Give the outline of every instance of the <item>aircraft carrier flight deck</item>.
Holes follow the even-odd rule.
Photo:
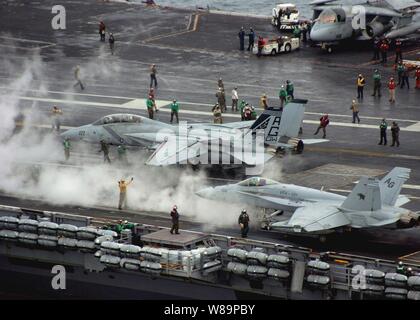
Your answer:
[[[394,51],[390,51],[386,65],[373,62],[371,45],[345,44],[330,54],[308,43],[301,43],[299,50],[274,56],[257,57],[253,52],[239,50],[238,33],[242,26],[247,30],[252,27],[258,36],[271,37],[279,34],[269,18],[203,10],[194,11],[126,2],[74,0],[66,2],[66,30],[54,30],[51,26],[53,1],[0,1],[0,126],[2,130],[0,146],[0,217],[15,217],[20,220],[0,220],[0,226],[7,230],[0,239],[0,297],[31,298],[31,294],[55,298],[56,292],[48,292],[50,264],[71,265],[73,291],[58,298],[102,297],[111,298],[159,299],[188,298],[211,299],[240,299],[250,297],[292,299],[364,299],[370,294],[350,291],[350,273],[342,272],[343,261],[349,263],[348,269],[360,262],[372,271],[371,296],[393,298],[420,297],[416,284],[403,295],[397,284],[393,290],[378,289],[377,273],[392,274],[400,260],[420,273],[420,229],[416,227],[395,230],[381,229],[355,229],[351,232],[332,234],[324,242],[315,237],[303,237],[260,228],[261,209],[235,203],[221,204],[197,197],[195,193],[201,188],[236,183],[246,178],[245,173],[232,170],[193,170],[182,166],[154,167],[145,164],[152,151],[127,146],[127,163],[119,161],[117,146],[109,145],[110,164],[105,163],[99,144],[71,142],[70,158],[65,161],[60,133],[70,129],[90,124],[107,115],[128,113],[148,117],[145,101],[148,97],[151,65],[157,66],[156,106],[155,120],[170,123],[171,104],[174,99],[180,104],[179,119],[188,123],[212,123],[218,79],[222,77],[226,93],[227,111],[222,114],[224,123],[240,122],[240,114],[231,110],[231,91],[237,86],[240,99],[254,106],[258,115],[264,112],[259,103],[262,94],[267,94],[269,107],[279,105],[279,87],[288,79],[294,81],[294,98],[307,99],[300,138],[314,139],[321,115],[328,114],[330,119],[324,144],[305,145],[303,154],[280,153],[267,162],[261,176],[281,182],[348,196],[363,175],[380,179],[395,167],[411,168],[410,177],[402,187],[401,194],[411,200],[402,206],[414,213],[420,212],[420,90],[415,88],[414,72],[410,78],[410,89],[397,89],[395,103],[389,103],[387,85],[389,77],[394,75]],[[123,254],[116,263],[111,257],[115,247],[87,246],[80,252],[74,249],[39,248],[30,236],[21,243],[16,232],[22,219],[72,224],[82,227],[113,225],[125,220],[134,224],[132,237],[120,238],[119,244],[168,245],[171,249],[194,250],[200,242],[219,249],[216,260],[201,253],[201,264],[190,269],[171,269],[171,263],[161,263],[162,269],[155,270],[155,260],[147,266],[133,263],[137,253]],[[255,276],[252,281],[241,276],[241,258],[228,250],[232,242],[244,250],[267,254],[285,251],[294,263],[289,267],[275,269],[290,274],[290,283],[275,274],[270,281],[281,281],[281,290]],[[191,239],[152,238],[172,225],[170,212],[174,204],[179,207],[181,236],[191,232]],[[390,128],[394,120],[400,127],[400,147],[391,147],[391,133],[388,128],[388,145],[379,145],[381,119],[386,119]],[[359,73],[366,77],[364,99],[359,102],[360,123],[352,123],[351,103],[356,97],[356,79]],[[118,211],[118,180],[132,177],[133,181],[127,188],[127,208]],[[250,215],[250,228],[247,240],[241,239],[237,217],[245,207]],[[420,43],[415,40],[404,43],[404,60],[419,61]],[[115,35],[115,47],[112,55],[108,43],[99,41],[98,22],[105,21],[108,33]],[[57,105],[62,111],[61,132],[51,132],[51,108]],[[382,75],[382,97],[372,97],[372,73],[378,68]],[[306,290],[304,283],[310,268],[319,283],[316,289]],[[131,261],[133,269],[115,270],[123,258]],[[80,90],[74,71],[78,65],[84,88]],[[19,290],[8,280],[20,273]],[[137,268],[146,271],[140,276],[131,274]],[[142,286],[130,285],[131,279],[138,279]],[[195,270],[205,265],[209,268],[206,272]],[[332,284],[322,287],[327,277]],[[308,265],[308,261],[319,261],[317,265]],[[326,272],[322,263],[330,264]]]

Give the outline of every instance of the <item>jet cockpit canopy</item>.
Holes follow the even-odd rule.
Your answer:
[[[101,125],[117,123],[140,123],[141,121],[141,117],[137,115],[129,114],[111,114],[113,115],[109,115],[105,116],[98,120],[93,123],[93,125]]]
[[[344,10],[339,8],[335,9],[326,9],[322,11],[318,18],[319,23],[322,24],[332,24],[336,23],[345,22],[346,20],[346,15]]]
[[[247,179],[238,183],[239,187],[240,186],[259,187],[262,186],[278,184],[279,183],[273,180],[259,177],[253,177],[248,179]]]

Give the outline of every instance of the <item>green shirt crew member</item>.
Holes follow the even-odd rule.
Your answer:
[[[118,159],[122,162],[126,163],[128,162],[127,159],[126,147],[123,145],[119,145],[117,148],[118,155]]]
[[[372,95],[372,96],[376,96],[377,93],[379,98],[381,95],[381,76],[378,70],[376,69],[373,76],[374,86],[374,91]]]
[[[173,100],[173,102],[170,107],[171,109],[171,117],[170,121],[172,124],[174,115],[175,115],[177,123],[179,123],[179,115],[178,117],[179,109],[179,105],[176,100]]]
[[[294,100],[294,87],[293,83],[289,80],[287,80],[286,88],[287,96],[290,96],[292,100],[293,98]]]
[[[279,92],[280,104],[280,108],[282,109],[286,101],[287,96],[287,92],[284,86],[281,86],[281,88]]]
[[[71,145],[69,140],[68,138],[64,140],[63,143],[64,148],[65,160],[68,160],[70,156],[70,149]]]
[[[294,26],[296,27],[293,30],[293,37],[295,38],[299,38],[300,40],[301,34],[301,30],[298,26]]]
[[[387,127],[387,123],[385,119],[382,119],[381,123],[380,124],[380,143],[379,141],[378,145],[383,145],[381,144],[387,145],[387,133],[386,135]]]
[[[152,119],[154,118],[154,109],[155,103],[152,97],[150,95],[148,99],[147,98],[146,104],[148,112],[149,118]]]

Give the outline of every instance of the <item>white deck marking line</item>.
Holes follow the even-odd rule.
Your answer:
[[[24,47],[17,45],[12,44],[14,43],[6,44],[0,43],[0,46],[26,50],[30,50],[43,49],[49,47],[57,45],[54,43],[43,41],[34,40],[18,38],[2,36],[0,36],[0,41],[1,39],[10,40],[16,42],[24,42],[38,44],[45,44],[43,45],[38,45],[35,47]]]
[[[55,91],[49,90],[44,90],[28,89],[23,91],[34,92],[49,93],[67,95],[82,96],[104,98],[130,100],[142,99],[138,97],[117,96],[107,95],[94,94],[73,92]],[[404,128],[408,131],[420,131],[420,129],[416,129],[420,126],[420,120],[404,119],[390,118],[386,119],[390,121],[407,122],[411,122],[414,124]],[[211,107],[215,104],[201,103],[182,101],[177,101],[181,104],[201,106],[207,106]],[[329,113],[329,116],[337,117],[352,118],[352,115],[342,114],[333,114]],[[378,117],[362,116],[361,119],[380,120],[384,119],[382,117]],[[324,113],[312,112],[305,112],[304,114],[320,116],[325,114]],[[0,86],[0,89],[11,89],[10,87],[6,86]],[[262,110],[262,108],[257,107],[256,110]],[[226,107],[231,108],[231,106],[229,105]]]
[[[420,129],[420,122],[418,122],[414,124],[404,128],[406,129],[404,130],[411,131],[419,131]]]
[[[19,38],[12,37],[0,36],[0,39],[4,39],[18,41],[25,42],[38,43],[42,43],[52,45],[56,44],[54,43],[48,42],[46,41],[34,40]]]
[[[86,105],[96,107],[124,108],[129,109],[142,110],[146,110],[145,99],[135,99],[123,104],[104,103],[96,102],[83,101],[63,99],[37,98],[39,97],[28,97],[18,97],[23,100],[36,101],[48,102],[53,103],[62,103],[82,105]],[[378,130],[378,125],[358,124],[349,123],[345,122],[341,122],[331,121],[329,125],[334,126],[349,127],[358,128],[373,129]],[[185,110],[181,110],[180,114],[203,115],[208,116],[212,116],[214,115],[210,112],[191,110],[183,109]],[[171,111],[162,107],[169,105],[172,101],[164,100],[156,100],[158,107],[162,109],[158,110],[164,112],[170,113]],[[404,127],[400,129],[401,131],[420,132],[420,126],[413,128],[411,125],[409,131]],[[224,113],[223,117],[226,117],[238,119],[240,118],[240,114],[228,114]],[[320,121],[316,120],[303,120],[303,123],[313,124],[318,125]]]

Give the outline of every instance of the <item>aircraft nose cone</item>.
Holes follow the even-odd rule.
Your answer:
[[[326,42],[335,40],[332,37],[334,33],[329,26],[326,25],[322,26],[316,23],[311,30],[310,35],[311,40],[317,42]]]
[[[61,133],[60,136],[63,140],[67,139],[71,140],[75,140],[79,137],[76,130],[72,129],[70,129],[66,131]]]
[[[202,189],[196,192],[196,196],[197,195],[203,198],[207,199],[211,199],[213,197],[214,193],[214,188],[210,187],[209,187]]]

